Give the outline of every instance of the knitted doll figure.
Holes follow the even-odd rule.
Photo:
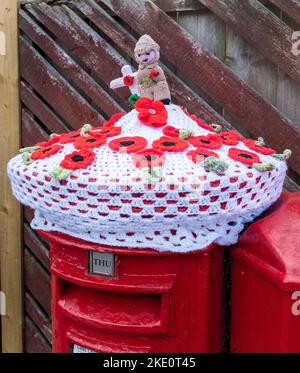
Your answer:
[[[150,36],[145,34],[137,42],[134,50],[136,61],[140,64],[137,73],[137,83],[139,95],[141,97],[146,97],[155,101],[161,101],[165,104],[169,104],[171,100],[170,92],[165,75],[158,63],[160,56],[160,47]]]

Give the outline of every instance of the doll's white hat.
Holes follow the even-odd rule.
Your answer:
[[[146,34],[142,35],[136,44],[134,52],[136,57],[138,53],[144,53],[150,50],[158,51],[160,50],[160,46],[152,39],[152,37]]]

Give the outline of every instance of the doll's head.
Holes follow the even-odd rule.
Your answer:
[[[141,36],[141,37],[136,44],[135,49],[134,51],[136,60],[139,64],[143,65],[147,65],[152,64],[158,61],[160,57],[160,53],[159,52],[160,48],[158,44],[148,35],[144,34],[146,35]]]

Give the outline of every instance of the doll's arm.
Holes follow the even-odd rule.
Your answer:
[[[127,65],[126,65],[121,68],[122,76],[122,77],[115,79],[110,82],[110,88],[113,89],[117,89],[123,87],[128,87],[130,90],[132,94],[138,93],[136,78],[137,72],[133,72],[131,66]]]

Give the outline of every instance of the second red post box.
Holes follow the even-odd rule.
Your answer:
[[[275,204],[266,217],[251,225],[242,235],[236,248],[232,250],[233,263],[232,290],[231,352],[300,352],[300,212],[300,193],[284,193],[279,201]]]
[[[53,352],[221,352],[223,348],[223,257],[222,248],[212,245],[205,250],[186,254],[168,253],[160,253],[153,250],[120,248],[104,246],[83,241],[62,234],[41,232],[51,243],[52,303],[53,335]]]

